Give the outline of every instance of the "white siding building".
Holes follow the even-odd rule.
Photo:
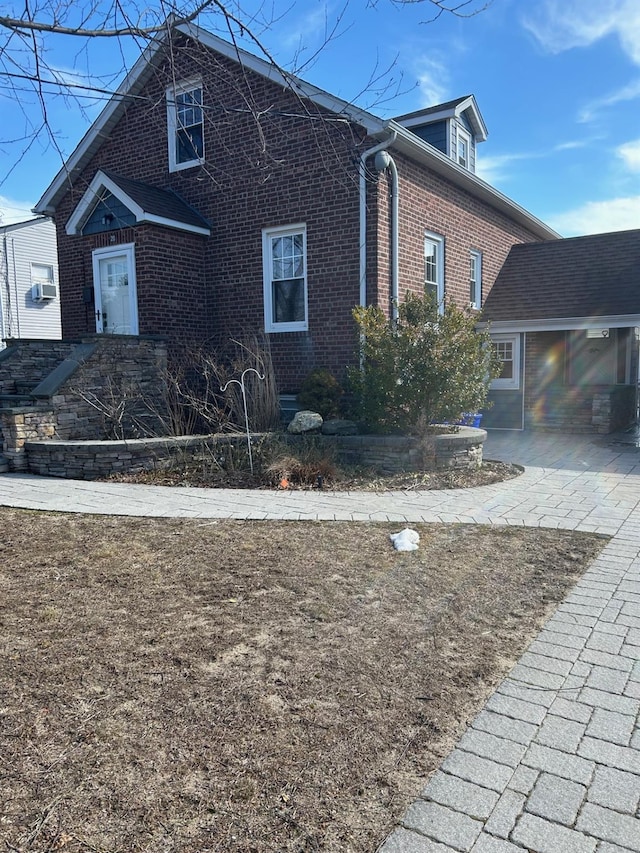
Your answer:
[[[0,350],[4,347],[4,339],[61,339],[61,326],[57,249],[55,227],[52,221],[43,216],[25,222],[0,226]]]

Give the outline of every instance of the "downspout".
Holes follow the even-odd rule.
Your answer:
[[[16,317],[17,331],[17,337],[21,338],[20,308],[18,289],[18,284],[16,263],[15,246],[15,240],[11,238],[11,243],[13,267],[13,280],[15,296]]]
[[[391,238],[391,282],[390,313],[393,325],[397,324],[398,314],[399,290],[399,199],[398,174],[396,164],[387,150],[377,152],[374,163],[376,170],[381,172],[389,169],[391,173]]]
[[[360,230],[359,240],[360,250],[360,277],[359,302],[362,307],[366,307],[367,301],[367,283],[366,272],[367,250],[366,184],[366,176],[367,172],[366,165],[366,160],[373,155],[383,151],[393,143],[397,136],[397,131],[390,131],[390,135],[387,139],[363,152],[360,158],[359,169]],[[396,245],[397,243],[397,217],[396,215],[394,229],[396,233]],[[397,171],[396,173],[395,185],[397,194]],[[397,264],[397,250],[393,254]]]
[[[7,240],[6,233],[3,237],[3,249],[0,258],[0,349],[3,346],[2,341],[8,336],[5,329],[8,318],[8,305],[5,305],[5,298],[9,300],[8,283],[8,274],[6,258],[6,248]],[[6,290],[6,298],[5,295],[5,288]],[[5,321],[5,314],[7,319]]]

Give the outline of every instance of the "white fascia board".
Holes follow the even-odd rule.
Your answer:
[[[213,50],[287,89],[294,92],[318,105],[361,125],[370,133],[381,133],[385,128],[385,121],[360,108],[302,80],[295,75],[287,73],[272,63],[246,51],[191,23],[177,25],[177,31],[194,39]]]
[[[478,328],[489,328],[492,334],[546,331],[560,331],[608,328],[622,328],[640,326],[640,314],[631,314],[629,315],[614,315],[591,317],[556,318],[529,320],[491,321],[482,321],[478,323]]]
[[[52,216],[56,210],[60,195],[64,193],[74,177],[83,169],[89,159],[109,136],[111,129],[119,119],[127,98],[141,81],[145,73],[150,67],[153,59],[165,41],[165,36],[152,41],[144,50],[115,93],[86,133],[35,206],[32,210],[38,214]]]
[[[194,225],[148,213],[143,210],[138,222],[144,223],[151,223],[160,225],[175,229],[189,232],[204,236],[210,236],[211,232],[209,228]]]
[[[145,49],[103,110],[84,136],[33,209],[34,213],[52,216],[62,195],[72,180],[84,167],[92,155],[108,137],[111,129],[119,119],[127,98],[143,80],[155,57],[166,41],[166,34],[153,40]],[[384,131],[386,122],[361,109],[291,75],[285,74],[275,66],[190,23],[177,26],[176,30],[198,41],[223,55],[288,88],[324,107],[362,125],[369,133],[376,134]]]
[[[387,125],[388,131],[395,131],[397,135],[392,147],[399,149],[413,158],[423,162],[428,166],[475,196],[480,198],[526,227],[543,240],[559,239],[561,235],[514,201],[487,183],[472,172],[456,163],[449,157],[430,144],[424,141],[395,120],[390,120]]]
[[[410,128],[458,117],[467,110],[471,111],[473,119],[471,123],[473,127],[476,141],[481,142],[486,140],[488,132],[473,96],[469,96],[458,104],[449,108],[432,112],[418,114],[406,119],[396,119],[403,127]]]
[[[79,234],[96,202],[99,193],[102,188],[106,189],[131,211],[136,218],[137,223],[152,223],[209,237],[211,229],[148,213],[119,187],[112,179],[99,170],[95,175],[66,225],[66,232],[71,236]]]

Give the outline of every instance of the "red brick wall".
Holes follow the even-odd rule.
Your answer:
[[[98,168],[175,190],[212,223],[210,240],[154,226],[134,227],[117,240],[136,242],[140,332],[205,338],[220,341],[231,335],[263,329],[262,228],[305,223],[307,228],[309,307],[309,332],[271,335],[272,349],[282,392],[294,392],[312,366],[324,366],[341,376],[352,357],[355,339],[351,310],[358,300],[359,289],[357,148],[363,135],[343,123],[319,122],[319,112],[261,77],[245,70],[246,85],[229,74],[234,65],[198,46],[191,52],[177,50],[176,76],[178,80],[202,74],[205,81],[205,103],[212,105],[205,128],[206,165],[173,173],[168,172],[165,85],[170,68],[159,67],[141,94],[150,99],[133,102],[58,210],[63,325],[66,338],[95,328],[92,311],[83,306],[81,288],[92,284],[91,253],[105,238],[68,237],[62,228]],[[249,111],[266,110],[262,118]]]
[[[399,283],[400,299],[408,291],[422,293],[424,282],[424,235],[427,230],[445,237],[445,298],[452,299],[461,306],[469,305],[469,255],[471,248],[482,252],[483,303],[492,287],[511,246],[516,243],[533,241],[541,239],[508,218],[490,205],[475,198],[429,169],[400,154],[392,152],[399,174]],[[372,270],[369,278],[371,291],[377,293],[381,306],[387,311],[390,296],[390,259],[386,250],[379,259],[377,270]],[[378,180],[379,231],[381,242],[386,244],[389,226],[388,217],[390,189],[388,173],[383,173]]]
[[[272,352],[282,394],[295,392],[309,369],[322,365],[341,377],[353,358],[356,338],[351,312],[359,300],[359,227],[358,154],[371,143],[358,128],[341,121],[321,121],[327,114],[246,69],[240,77],[234,64],[197,45],[188,47],[182,39],[174,45],[175,68],[159,63],[83,173],[78,177],[57,210],[63,335],[72,338],[95,329],[93,306],[83,303],[82,287],[92,287],[91,251],[108,244],[111,236],[69,237],[63,228],[98,168],[176,191],[212,224],[210,239],[147,224],[115,233],[117,241],[136,243],[140,333],[221,343],[230,336],[263,329],[262,228],[305,223],[307,230],[309,307],[309,332],[271,334]],[[446,293],[467,303],[469,247],[484,251],[483,277],[486,295],[511,244],[533,238],[497,212],[400,155],[396,156],[400,177],[400,292],[423,289],[423,231],[433,230],[446,235]],[[205,131],[206,165],[172,173],[168,171],[165,88],[174,74],[177,81],[202,74],[207,117]],[[368,302],[389,306],[389,205],[387,179],[383,175],[368,190]],[[373,242],[379,234],[378,253]]]

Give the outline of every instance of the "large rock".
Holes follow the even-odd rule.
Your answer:
[[[300,411],[295,414],[293,419],[288,426],[288,431],[293,434],[302,434],[317,431],[322,427],[323,419],[321,415],[315,412],[309,411]]]
[[[358,431],[357,425],[352,421],[344,419],[328,419],[322,425],[322,434],[327,435],[356,435]]]

